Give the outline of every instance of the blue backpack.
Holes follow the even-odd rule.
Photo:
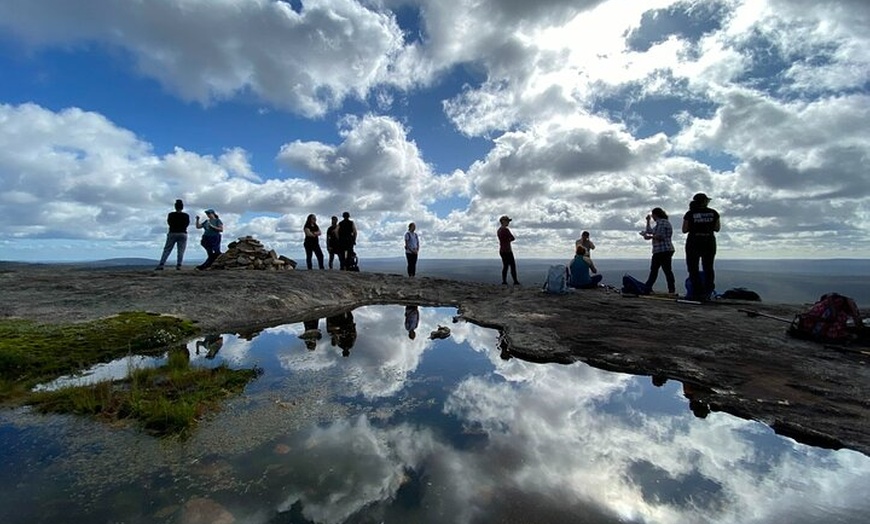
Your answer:
[[[648,295],[651,291],[645,283],[627,274],[623,275],[621,294],[632,295]]]
[[[564,294],[569,292],[569,288],[567,284],[567,267],[564,265],[553,265],[549,267],[547,278],[542,289],[545,292],[551,294]]]

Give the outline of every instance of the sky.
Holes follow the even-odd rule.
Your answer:
[[[174,200],[181,197],[192,217],[214,207],[225,224],[224,243],[249,234],[281,254],[302,259],[302,225],[310,212],[324,229],[332,216],[348,211],[359,229],[359,258],[402,257],[402,233],[415,221],[421,244],[420,258],[498,258],[497,218],[509,214],[517,258],[569,258],[580,232],[589,230],[599,258],[649,257],[650,246],[638,234],[651,207],[663,207],[674,225],[678,254],[684,241],[679,226],[693,194],[705,191],[722,217],[719,258],[870,258],[870,3],[865,0],[537,0],[294,0],[289,2],[266,0],[0,0],[0,259],[51,262],[127,257],[159,258]],[[188,259],[205,258],[192,227]]]

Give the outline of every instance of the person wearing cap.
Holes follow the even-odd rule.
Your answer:
[[[659,270],[663,270],[666,280],[669,294],[676,294],[675,278],[672,268],[672,260],[675,250],[672,241],[673,230],[666,213],[661,207],[655,207],[646,217],[646,228],[641,233],[644,239],[652,241],[652,256],[649,275],[644,285],[651,291],[657,279]],[[655,227],[652,226],[651,221],[655,221]]]
[[[683,217],[682,232],[687,234],[685,246],[687,269],[692,290],[687,298],[694,300],[708,300],[715,287],[715,280],[714,261],[716,253],[716,244],[715,233],[720,231],[720,217],[717,211],[708,207],[711,199],[704,193],[696,193],[693,198],[688,211]],[[703,278],[700,272],[703,268]]]
[[[190,218],[188,214],[182,211],[184,206],[182,199],[177,199],[174,206],[175,210],[167,215],[167,223],[169,227],[161,258],[158,265],[154,270],[163,270],[165,263],[173,249],[176,248],[176,271],[181,269],[187,242],[187,229],[190,223]]]
[[[198,214],[195,218],[195,225],[197,229],[204,229],[200,244],[206,250],[207,256],[206,260],[195,269],[202,270],[209,268],[221,253],[220,249],[221,239],[221,234],[223,231],[223,224],[218,215],[214,209],[208,209],[204,211],[208,219],[201,222]]]
[[[517,278],[517,274],[516,263],[511,244],[515,239],[508,226],[512,219],[505,214],[499,218],[500,226],[497,231],[497,235],[499,242],[499,253],[503,263],[502,274],[502,284],[507,286],[507,275],[509,269],[514,285],[521,285]]]

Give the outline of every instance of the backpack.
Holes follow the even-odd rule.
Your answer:
[[[622,288],[621,290],[622,294],[635,295],[648,295],[651,291],[649,287],[643,282],[625,273],[622,280]]]
[[[348,258],[346,262],[346,268],[345,266],[346,271],[360,272],[358,261],[358,257],[354,251],[349,251]]]
[[[743,300],[752,301],[761,301],[760,296],[755,292],[742,287],[734,288],[727,290],[723,293],[721,297],[725,299]]]
[[[543,286],[542,290],[547,293],[552,294],[564,294],[570,291],[567,284],[567,267],[564,265],[551,265],[548,271],[547,278]]]
[[[798,338],[827,342],[844,342],[848,340],[849,334],[847,323],[850,317],[860,324],[861,318],[855,301],[851,298],[835,293],[829,293],[821,296],[819,300],[807,311],[796,315],[788,331],[791,336]]]

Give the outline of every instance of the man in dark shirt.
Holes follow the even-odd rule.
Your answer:
[[[351,265],[354,257],[354,247],[356,243],[357,231],[355,224],[350,218],[350,213],[346,211],[342,213],[343,220],[338,223],[337,230],[337,242],[338,256],[341,270],[347,270],[351,269]]]
[[[717,211],[708,207],[710,200],[705,193],[697,193],[693,198],[689,210],[683,217],[682,232],[688,234],[685,246],[686,260],[691,288],[688,298],[692,300],[708,300],[715,288],[715,282],[714,261],[716,253],[716,244],[715,233],[720,231],[720,217]],[[703,272],[703,279],[700,271],[699,262]]]
[[[184,253],[186,249],[187,239],[187,229],[190,223],[190,218],[188,214],[182,211],[183,207],[183,203],[181,199],[175,200],[175,211],[169,213],[167,217],[167,222],[169,229],[161,258],[156,270],[163,270],[166,261],[174,247],[176,248],[177,262],[176,269],[180,270],[182,265]]]

